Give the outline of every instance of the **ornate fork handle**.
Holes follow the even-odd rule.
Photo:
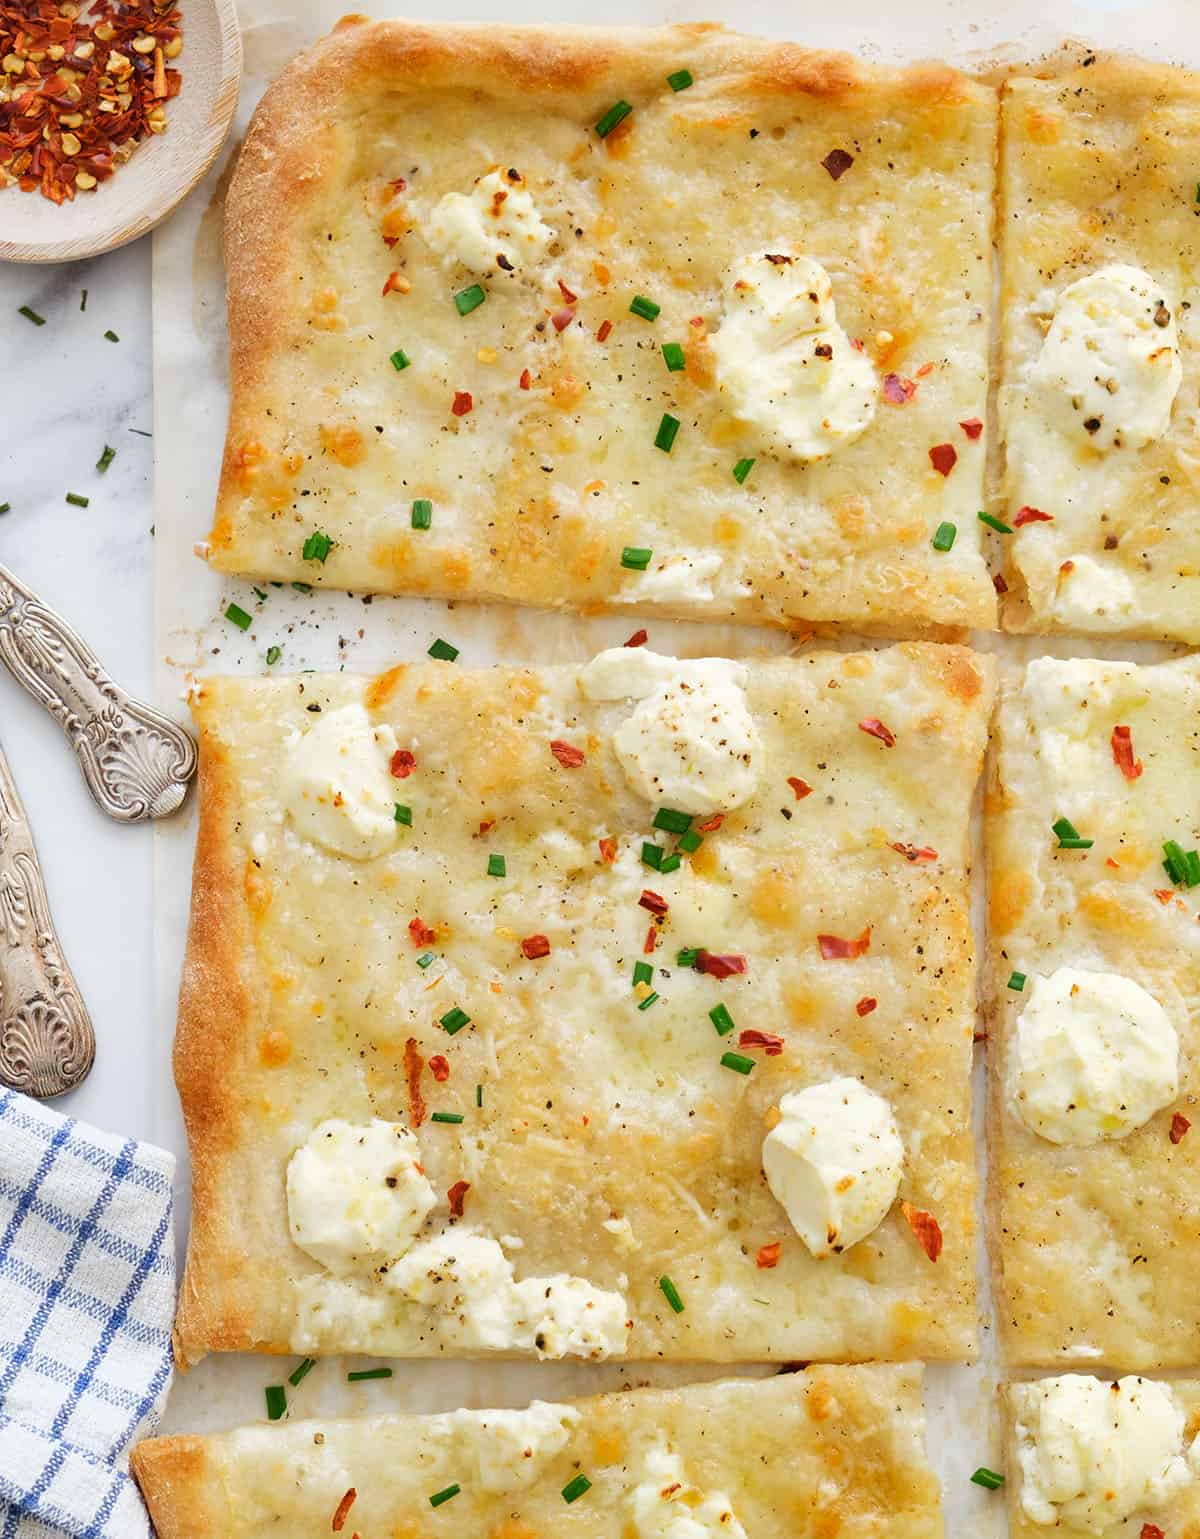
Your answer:
[[[78,1085],[91,1069],[96,1043],[91,1021],[55,933],[31,833],[8,763],[0,749],[0,1083],[39,1098],[53,1097]]]
[[[187,732],[167,717],[128,694],[114,682],[90,648],[58,614],[43,603],[6,568],[0,565],[0,657],[23,686],[58,722],[78,756],[88,789],[102,810],[117,821],[130,822],[167,815],[181,804],[196,766],[196,747]]]

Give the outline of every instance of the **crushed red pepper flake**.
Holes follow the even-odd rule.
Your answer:
[[[834,148],[822,159],[821,164],[835,182],[854,164],[854,157],[842,148]]]
[[[519,388],[528,391],[531,387],[532,378],[530,370],[527,368],[523,370],[519,380]]]
[[[1175,895],[1173,889],[1154,889],[1153,894],[1158,901],[1164,906],[1170,903]]]
[[[857,938],[847,939],[826,933],[819,933],[817,937],[818,946],[823,959],[855,959],[867,953],[870,947],[871,926],[867,925]]]
[[[644,629],[639,629],[632,634],[623,644],[625,648],[635,648],[644,645],[648,639],[648,632]]]
[[[752,1028],[743,1030],[740,1034],[738,1044],[741,1048],[762,1048],[768,1057],[780,1056],[784,1052],[785,1041],[781,1036]]]
[[[782,1246],[780,1241],[775,1241],[763,1245],[759,1250],[756,1256],[756,1266],[761,1269],[770,1269],[777,1266],[780,1258]]]
[[[331,1527],[334,1532],[339,1532],[343,1528],[347,1516],[356,1499],[357,1493],[356,1488],[352,1487],[346,1491],[333,1515]]]
[[[657,915],[666,915],[669,908],[668,901],[649,889],[644,889],[638,902],[640,906]]]
[[[430,1057],[428,1065],[435,1080],[439,1083],[445,1083],[450,1076],[451,1070],[448,1059],[444,1055],[438,1054]]]
[[[1143,1523],[1140,1535],[1140,1539],[1166,1539],[1165,1531],[1155,1524],[1148,1521]]]
[[[543,934],[537,933],[524,938],[521,943],[521,949],[525,959],[532,960],[544,958],[550,954],[551,948],[548,938]]]
[[[656,925],[652,923],[648,928],[643,947],[643,954],[648,955],[653,953],[656,949],[658,937],[658,930]]]
[[[1053,515],[1031,506],[1026,505],[1021,507],[1012,519],[1013,527],[1017,528],[1036,523],[1047,523],[1053,521]]]
[[[1115,725],[1111,735],[1111,749],[1114,763],[1120,770],[1126,780],[1132,782],[1142,775],[1144,766],[1140,760],[1135,758],[1132,743],[1131,728],[1127,725]]]
[[[405,779],[413,772],[416,764],[415,756],[409,749],[397,749],[393,754],[390,761],[390,773],[394,778]]]
[[[568,305],[573,304],[577,301],[578,297],[561,279],[557,279],[557,285],[564,300]]]
[[[787,777],[787,783],[794,793],[796,800],[802,800],[812,793],[813,787],[800,777],[792,776]]]
[[[882,383],[882,395],[884,400],[890,404],[903,405],[912,399],[918,389],[916,382],[894,373],[884,375]]]
[[[722,953],[714,953],[701,948],[697,953],[694,964],[695,970],[721,980],[733,975],[745,975],[748,970],[747,958],[742,954]]]
[[[890,748],[894,746],[896,739],[894,734],[879,718],[866,718],[857,723],[859,730],[880,740],[886,747]]]
[[[453,1216],[459,1218],[463,1217],[465,1196],[471,1187],[471,1183],[464,1180],[459,1180],[450,1187],[447,1193],[447,1199],[450,1211]]]
[[[931,1262],[937,1262],[943,1247],[943,1235],[939,1224],[932,1214],[918,1208],[906,1201],[902,1201],[900,1205],[903,1216]]]
[[[1180,1113],[1176,1112],[1172,1117],[1169,1133],[1170,1142],[1174,1145],[1178,1145],[1187,1133],[1191,1125],[1190,1121]]]
[[[899,843],[890,843],[890,848],[900,854],[911,863],[931,863],[937,861],[938,857],[937,851],[930,847],[918,847],[910,843]]]
[[[424,923],[418,915],[410,921],[408,928],[413,945],[419,948],[434,944],[437,938],[435,930]]]
[[[959,421],[959,426],[969,440],[976,440],[981,436],[983,429],[983,422],[976,417]]]
[[[705,833],[715,832],[720,829],[723,823],[725,814],[721,813],[716,813],[704,821],[695,825],[698,832]]]
[[[957,462],[957,451],[951,443],[944,443],[930,447],[928,452],[931,463],[934,469],[944,477],[948,476]]]
[[[382,289],[382,296],[386,297],[390,292],[407,292],[411,286],[398,270],[393,270],[388,276]]]
[[[617,842],[610,837],[602,837],[598,842],[601,858],[604,863],[611,864],[615,861],[617,852]]]
[[[576,313],[573,307],[565,307],[555,312],[551,318],[555,330],[562,333],[573,321]]]
[[[613,328],[612,322],[606,319],[601,324],[596,333],[596,340],[602,343],[607,340]]]
[[[470,392],[456,391],[454,397],[451,408],[452,414],[459,418],[467,414],[473,409],[473,398]]]
[[[421,1089],[421,1076],[424,1066],[424,1061],[419,1051],[416,1039],[409,1036],[405,1045],[404,1062],[409,1104],[410,1123],[415,1128],[419,1128],[425,1120],[427,1109]]]
[[[573,745],[562,740],[552,740],[550,744],[550,750],[559,764],[566,768],[574,768],[583,765],[586,757],[583,751]]]
[[[877,1008],[878,1002],[876,998],[871,996],[864,996],[857,1001],[856,1008],[856,1012],[861,1018],[873,1012]]]
[[[997,594],[1002,596],[1008,592],[1008,586],[1002,574],[997,573],[992,577],[993,586]]]

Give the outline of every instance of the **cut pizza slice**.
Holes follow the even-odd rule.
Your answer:
[[[816,1367],[763,1381],[739,1380],[674,1390],[639,1390],[561,1404],[535,1402],[525,1409],[295,1422],[283,1427],[247,1427],[218,1435],[162,1438],[140,1443],[131,1459],[160,1539],[257,1539],[271,1531],[296,1539],[323,1539],[330,1534],[456,1536],[460,1539],[710,1539],[792,1539],[797,1533],[870,1535],[874,1539],[943,1539],[938,1483],[926,1461],[920,1368],[906,1366]]]
[[[201,820],[175,1065],[193,1154],[194,1214],[177,1334],[185,1362],[216,1348],[429,1355],[521,1354],[734,1360],[969,1356],[975,1343],[973,1175],[969,1082],[974,1009],[966,831],[993,689],[989,663],[962,649],[920,643],[882,651],[736,663],[615,648],[581,667],[465,669],[429,662],[380,675],[206,680],[195,698],[201,741]]]
[[[1008,559],[1004,577],[1012,594],[1004,623],[1017,630],[1105,633],[1200,642],[1200,534],[1195,515],[1195,409],[1200,363],[1190,311],[1200,250],[1196,168],[1200,160],[1200,75],[1136,60],[1095,58],[1053,79],[1010,79],[1002,103],[1001,257],[1003,366],[999,402],[1006,463],[1007,512],[992,540]]]
[[[1195,1214],[1200,1191],[1190,1127],[1200,1086],[1196,1065],[1200,1008],[1200,811],[1200,661],[1189,658],[1159,665],[1040,659],[1005,683],[988,823],[992,939],[991,1164],[998,1314],[1009,1360],[1026,1366],[1093,1363],[1134,1370],[1184,1366],[1200,1360],[1200,1306],[1193,1280],[1200,1253]]]
[[[896,71],[705,26],[639,30],[441,27],[351,17],[289,67],[259,105],[231,186],[226,217],[232,399],[225,460],[208,559],[221,571],[384,592],[733,618],[761,623],[846,622],[908,634],[995,623],[995,596],[979,547],[991,290],[990,240],[997,109],[995,90],[939,65]]]

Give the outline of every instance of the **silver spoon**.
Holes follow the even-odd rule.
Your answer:
[[[196,747],[188,732],[152,707],[130,696],[112,680],[93,651],[66,622],[5,567],[0,564],[0,657],[20,684],[53,715],[75,750],[90,793],[105,814],[123,823],[165,816],[181,805],[197,764]]]

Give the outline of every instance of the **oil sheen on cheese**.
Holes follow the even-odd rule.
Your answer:
[[[479,179],[470,193],[451,192],[442,197],[429,214],[424,233],[428,243],[446,262],[459,264],[480,275],[518,271],[540,260],[556,233],[544,223],[519,171],[511,167],[495,168]]]
[[[388,852],[396,841],[395,784],[388,766],[397,746],[392,728],[371,723],[362,704],[354,703],[315,716],[312,726],[289,742],[281,771],[280,797],[296,831],[334,853],[362,861]]]

